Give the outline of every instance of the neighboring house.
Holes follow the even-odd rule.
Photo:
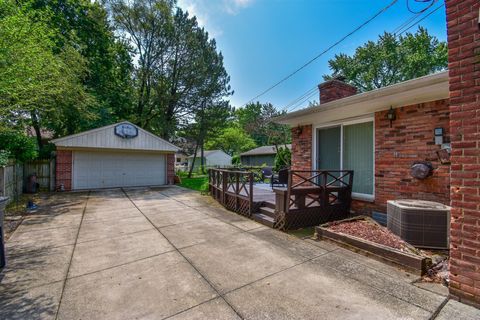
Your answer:
[[[450,201],[450,165],[441,163],[437,154],[441,149],[449,147],[450,137],[449,95],[448,72],[441,72],[368,92],[356,94],[356,88],[338,80],[333,80],[320,84],[320,105],[293,112],[276,118],[274,122],[291,125],[292,129],[292,170],[341,169],[354,170],[353,196],[355,200],[351,207],[358,212],[377,210],[385,213],[387,200],[396,199],[422,199],[440,202],[448,205]],[[410,173],[412,164],[425,161],[433,164],[433,174],[424,180],[413,178]]]
[[[232,157],[223,151],[221,150],[204,150],[204,165],[210,167],[222,167],[231,165]],[[201,153],[202,152],[198,151],[195,161],[195,166],[201,166]],[[194,156],[192,155],[188,157],[188,166],[190,167],[192,163]]]
[[[262,146],[248,151],[240,154],[240,158],[242,165],[251,166],[263,166],[261,165],[273,166],[277,150],[275,146]],[[287,144],[287,148],[291,150],[291,144]],[[284,145],[279,145],[278,148],[286,146]]]
[[[56,159],[56,187],[67,191],[74,190],[121,187],[150,186],[173,184],[174,180],[174,162],[175,154],[179,148],[155,135],[128,122],[119,123],[56,139],[52,141],[57,146]]]
[[[180,152],[175,153],[175,167],[179,169],[186,168],[188,164],[188,160],[189,156],[186,152],[182,151],[178,151]]]
[[[47,143],[54,137],[54,132],[47,129],[41,128],[40,131],[41,138],[42,142],[46,144]],[[34,127],[31,126],[26,128],[26,135],[29,137],[34,137],[36,140],[37,136],[36,132],[34,128]]]

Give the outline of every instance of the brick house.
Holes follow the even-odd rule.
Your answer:
[[[448,204],[452,207],[450,237],[450,293],[452,297],[480,307],[480,97],[480,0],[445,0],[446,7],[449,63],[447,72],[420,78],[363,94],[356,94],[356,89],[338,81],[332,81],[320,85],[320,105],[288,114],[278,119],[279,123],[292,125],[292,161],[294,169],[315,169],[327,164],[337,164],[337,168],[348,168],[357,161],[361,163],[353,166],[356,173],[354,209],[361,211],[384,210],[387,199],[406,198],[426,199]],[[409,174],[409,166],[416,161],[430,161],[434,168],[433,175],[425,180],[414,179]],[[433,136],[435,128],[442,128],[444,143],[451,142],[450,165],[441,163],[435,155],[442,146],[436,144]],[[391,124],[387,117],[390,107],[395,111],[396,118]],[[326,150],[333,151],[333,156],[318,156]]]
[[[429,200],[449,204],[450,165],[441,163],[437,151],[448,148],[450,143],[448,72],[441,72],[368,92],[356,94],[356,88],[338,80],[333,80],[320,84],[320,105],[290,113],[276,119],[279,123],[291,125],[292,129],[292,166],[294,170],[337,169],[354,169],[353,208],[356,212],[386,211],[387,200],[404,198]],[[430,162],[433,167],[432,175],[423,181],[410,176],[411,166],[419,162]],[[441,143],[436,144],[435,138],[435,129],[443,131]],[[388,120],[388,114],[395,114],[395,121]]]

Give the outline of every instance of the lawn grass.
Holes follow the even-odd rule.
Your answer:
[[[185,177],[181,177],[181,181],[180,186],[190,189],[196,190],[201,192],[203,193],[208,191],[208,176],[206,175],[196,175],[191,178]]]
[[[307,227],[309,228],[305,228],[294,230],[288,231],[288,233],[292,235],[302,239],[304,238],[311,237],[314,235],[315,231],[315,227]]]

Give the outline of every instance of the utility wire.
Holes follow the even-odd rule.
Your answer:
[[[435,4],[437,0],[414,0],[415,2],[420,3],[429,3],[429,5],[421,10],[420,11],[416,11],[411,8],[410,4],[410,0],[406,0],[407,9],[412,13],[417,14],[422,13],[426,11]]]
[[[402,32],[398,34],[399,36],[403,34],[413,27],[421,22],[444,6],[444,3],[441,4],[441,5],[437,7],[433,10],[431,11],[421,19],[411,25],[407,28],[402,31]]]
[[[408,30],[413,26],[417,24],[422,21],[431,14],[427,12],[429,11],[427,10],[431,8],[431,5],[425,9],[418,13],[417,13],[394,30],[393,32],[395,36],[398,36],[402,34],[407,30]],[[438,0],[433,0],[432,5],[438,2]],[[425,15],[423,18],[422,15],[427,13],[429,14]],[[438,9],[433,10],[434,11]],[[443,1],[442,4],[443,6]]]
[[[408,19],[396,28],[395,29],[395,30],[391,33],[396,34],[401,30],[408,25],[413,21],[419,17],[422,13],[419,13],[414,15]]]
[[[317,88],[317,86],[315,86],[311,89],[310,89],[294,100],[289,103],[282,109],[287,110],[291,107],[295,105],[306,96],[311,94],[312,92],[316,92]]]
[[[430,8],[434,4],[439,1],[437,0],[428,0],[424,2],[432,2],[432,4],[423,10],[415,14],[400,25],[394,29],[393,33],[398,36],[402,35],[404,33],[419,23],[444,6],[443,1],[442,4],[417,21],[414,21],[418,18]],[[307,91],[297,98],[286,105],[283,109],[288,112],[294,111],[294,110],[299,108],[305,102],[314,95],[317,94],[317,85]],[[410,25],[408,24],[413,23]]]
[[[300,102],[295,106],[289,110],[291,112],[297,109],[298,109],[303,106],[303,104],[310,100],[313,96],[317,95],[319,93],[316,91],[310,94],[310,95],[306,97]]]
[[[355,33],[364,27],[380,15],[386,11],[395,4],[399,0],[394,0],[389,4],[376,13],[376,14],[349,33],[323,51],[313,58],[308,61],[300,67],[271,86],[254,97],[241,106],[242,107],[264,95],[302,70],[335,47]]]

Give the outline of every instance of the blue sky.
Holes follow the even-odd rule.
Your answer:
[[[196,15],[201,25],[216,39],[218,47],[224,55],[225,66],[231,78],[231,85],[235,93],[230,99],[233,106],[239,107],[273,84],[299,67],[358,26],[388,4],[391,0],[223,0],[178,0],[179,6]],[[383,31],[391,32],[414,15],[407,10],[406,0],[399,0],[396,4],[361,30],[274,90],[258,99],[262,102],[270,102],[280,109],[322,81],[322,75],[329,72],[327,61],[337,53],[353,53],[355,48],[370,40],[376,40]],[[445,9],[441,8],[420,23],[441,40],[446,40],[446,24]],[[413,8],[421,8],[421,4],[416,4],[412,1]],[[430,9],[435,8],[441,4],[441,0]],[[319,101],[315,95],[312,99]],[[417,25],[410,30],[416,30]]]

